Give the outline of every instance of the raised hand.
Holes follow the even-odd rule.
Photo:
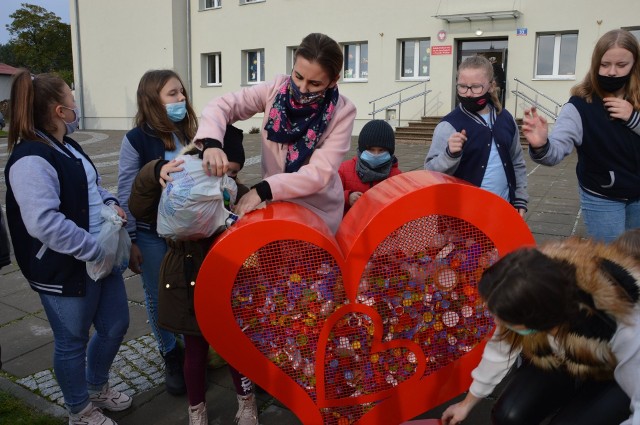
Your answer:
[[[453,133],[448,140],[448,149],[451,154],[456,154],[462,151],[464,143],[466,142],[467,138],[465,128],[460,132]]]
[[[529,144],[533,148],[537,148],[541,147],[547,143],[548,133],[548,124],[546,118],[540,115],[538,115],[536,107],[533,107],[525,110],[523,120],[522,131]]]

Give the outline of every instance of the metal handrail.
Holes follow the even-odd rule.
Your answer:
[[[516,97],[516,99],[521,98],[547,115],[553,119],[557,119],[559,109],[562,107],[562,104],[522,81],[517,78],[513,78],[516,82],[516,89],[511,91]],[[537,101],[540,96],[546,99],[554,105],[554,109],[553,111],[549,108],[542,105]],[[534,98],[526,94],[519,89],[520,83],[524,86],[535,93]],[[517,116],[518,101],[516,101],[514,112],[514,116]]]
[[[390,96],[401,92],[421,84],[427,84],[424,82],[418,82],[418,83],[393,92],[388,94],[372,100],[373,101],[369,101],[369,104],[376,102],[376,101]]]
[[[390,107],[395,106],[417,97],[424,96],[425,96],[433,90],[427,90],[419,93],[391,104],[389,104],[382,108],[373,111],[368,115],[374,115],[379,112],[383,111]]]
[[[522,99],[531,105],[536,107],[538,111],[543,113],[554,120],[557,119],[557,112],[552,111],[543,105],[537,102],[537,100],[530,97],[522,92],[515,90],[510,91],[518,98]],[[517,113],[517,101],[515,109]]]
[[[427,81],[417,83],[405,88],[393,92],[375,99],[369,102],[369,104],[372,104],[372,112],[368,113],[370,114],[374,120],[376,114],[393,106],[398,106],[398,113],[397,118],[398,126],[401,122],[401,105],[407,101],[421,96],[424,98],[423,105],[423,117],[426,112],[426,95],[432,91],[426,88]],[[402,93],[404,91],[422,84],[424,84],[424,90],[421,92],[408,97],[402,100]],[[396,94],[398,95],[398,101],[388,104],[381,108],[376,109],[376,101],[386,98]]]

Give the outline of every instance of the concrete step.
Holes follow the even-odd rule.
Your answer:
[[[432,135],[434,131],[433,129],[420,128],[416,127],[399,127],[395,129],[395,131],[396,135],[401,134],[413,134]]]
[[[426,122],[430,122],[439,123],[443,117],[439,116],[440,117],[421,117],[421,120],[419,121]]]
[[[428,134],[420,132],[399,132],[397,133],[396,134],[396,139],[400,138],[411,139],[432,139],[432,134]]]
[[[396,138],[395,143],[396,141],[396,145],[413,145],[430,146],[431,142],[431,138]]]
[[[434,129],[437,125],[437,123],[428,122],[420,121],[411,121],[407,123],[409,127],[422,128],[427,128]]]

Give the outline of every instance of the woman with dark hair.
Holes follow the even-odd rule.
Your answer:
[[[291,201],[304,206],[319,215],[335,234],[341,220],[344,207],[343,189],[337,171],[349,148],[356,109],[350,101],[339,93],[337,84],[343,64],[342,49],[334,40],[324,34],[312,33],[305,37],[297,49],[291,76],[280,75],[273,81],[256,85],[213,99],[203,110],[201,124],[195,137],[195,144],[203,149],[203,166],[207,172],[220,176],[226,172],[228,160],[222,148],[226,126],[240,120],[245,120],[258,113],[264,113],[261,135],[263,180],[251,188],[236,206],[235,212],[241,215],[253,210],[263,201]]]
[[[493,316],[497,326],[493,337],[486,345],[481,362],[472,373],[473,382],[464,400],[447,408],[442,417],[444,425],[455,425],[461,423],[477,403],[492,392],[522,354],[524,361],[513,373],[492,411],[492,423],[497,425],[578,424],[582,425],[611,424],[638,424],[640,419],[640,309],[638,302],[640,291],[640,266],[635,257],[615,246],[587,240],[571,239],[548,244],[539,249],[524,248],[508,254],[485,272],[479,283],[479,292]]]
[[[634,35],[627,31],[618,29],[607,32],[597,42],[592,55],[590,69],[582,82],[571,89],[571,97],[561,110],[554,126],[553,132],[549,135],[547,121],[532,108],[525,111],[522,130],[530,145],[530,156],[536,162],[551,166],[557,164],[570,154],[575,146],[578,156],[577,173],[582,210],[588,234],[592,237],[609,243],[626,230],[640,227],[640,113],[640,46]]]

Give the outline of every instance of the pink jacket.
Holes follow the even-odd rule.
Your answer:
[[[247,119],[258,113],[265,113],[261,127],[263,179],[269,183],[274,201],[288,201],[297,203],[309,209],[320,216],[335,234],[343,216],[344,200],[342,184],[338,174],[339,166],[350,147],[352,131],[356,114],[355,105],[344,96],[340,96],[333,116],[328,126],[318,142],[310,160],[295,173],[284,173],[287,149],[285,145],[268,140],[264,127],[278,89],[289,77],[282,74],[273,81],[247,87],[239,91],[226,94],[211,101],[204,109],[194,141],[199,145],[198,141],[205,138],[212,138],[222,142],[227,124]]]

